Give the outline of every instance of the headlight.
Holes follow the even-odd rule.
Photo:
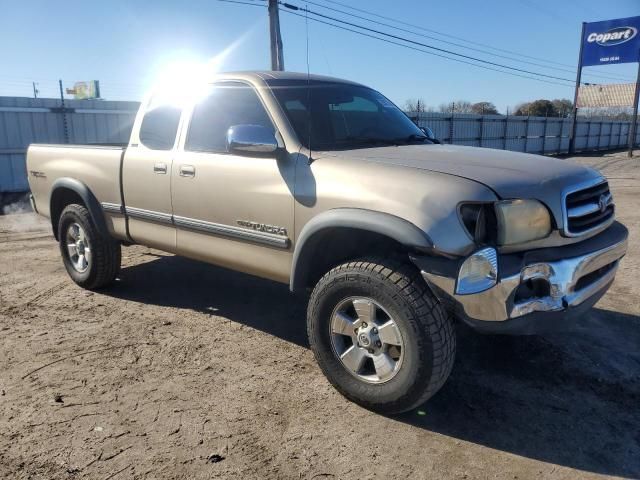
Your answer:
[[[465,260],[460,268],[456,289],[456,293],[461,295],[470,294],[481,292],[490,288],[496,284],[498,271],[497,255],[495,249],[491,248],[485,248],[474,253]]]
[[[500,245],[511,245],[544,238],[550,234],[551,230],[551,219],[548,211],[544,205],[538,201],[534,200],[508,200],[495,203],[495,208],[497,224],[497,243]]]

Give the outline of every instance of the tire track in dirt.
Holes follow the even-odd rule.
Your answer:
[[[20,304],[7,306],[2,309],[13,314],[19,313],[27,309],[40,305],[47,300],[62,292],[69,286],[69,283],[67,280],[58,282],[52,286],[39,292],[28,301]]]

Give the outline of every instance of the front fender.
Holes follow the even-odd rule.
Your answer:
[[[334,228],[349,228],[367,231],[383,235],[396,241],[404,246],[428,250],[435,246],[427,234],[411,222],[391,214],[356,208],[336,208],[322,213],[311,219],[302,229],[296,241],[293,257],[290,284],[291,291],[297,291],[304,288],[304,280],[309,272],[310,260],[318,246],[314,238],[319,238],[321,232]]]

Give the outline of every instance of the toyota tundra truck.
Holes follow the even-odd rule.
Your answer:
[[[141,104],[128,145],[30,145],[26,158],[34,210],[50,220],[67,273],[80,287],[92,290],[106,287],[118,277],[122,246],[138,244],[280,282],[308,297],[306,324],[311,348],[326,378],[346,397],[370,409],[392,415],[417,407],[437,392],[451,373],[456,349],[455,323],[464,322],[479,332],[529,334],[567,326],[579,318],[608,290],[627,247],[627,229],[615,220],[615,205],[605,177],[595,170],[565,160],[506,151],[440,144],[383,95],[366,86],[329,77],[281,72],[222,73],[206,81],[197,94],[177,96],[159,89]]]

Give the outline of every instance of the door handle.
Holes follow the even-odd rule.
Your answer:
[[[191,165],[181,165],[179,168],[179,172],[180,176],[187,177],[194,177],[195,175],[195,167]]]
[[[153,169],[155,174],[166,174],[167,172],[167,165],[164,163],[155,163]]]

